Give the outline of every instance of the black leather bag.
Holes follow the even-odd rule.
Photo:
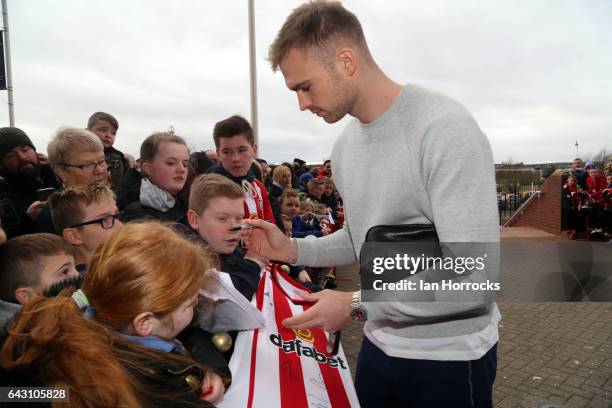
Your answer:
[[[371,227],[366,233],[365,242],[395,243],[410,242],[440,242],[434,225],[430,224],[410,224],[408,225],[379,225]]]
[[[367,232],[360,254],[360,270],[362,287],[372,288],[372,279],[378,278],[371,273],[372,269],[372,259],[376,256],[387,256],[396,252],[399,247],[403,248],[403,252],[416,257],[421,256],[442,257],[442,249],[434,224],[410,224],[408,225],[379,225],[371,227]],[[428,323],[433,323],[477,317],[488,313],[490,305],[487,304],[468,311],[428,319]],[[380,245],[380,249],[373,249],[372,247],[379,244],[390,244],[388,245]],[[387,281],[396,281],[403,277],[398,277]],[[402,247],[402,243],[410,244]],[[424,320],[419,323],[424,325]],[[386,250],[391,252],[385,254]],[[419,270],[414,273],[422,272]]]
[[[365,240],[360,252],[360,272],[362,275],[362,284],[371,284],[371,280],[379,278],[371,274],[363,275],[364,271],[372,271],[372,260],[377,257],[392,257],[399,253],[415,257],[425,256],[430,257],[438,257],[443,256],[435,226],[431,224],[408,224],[406,225],[379,225],[371,227],[366,234]],[[399,280],[408,276],[397,275],[392,281]],[[423,269],[412,272],[418,274]]]

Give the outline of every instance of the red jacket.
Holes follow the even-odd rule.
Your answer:
[[[595,182],[596,182],[596,188],[601,191],[602,191],[607,188],[607,183],[606,176],[604,176],[601,172],[597,174]]]
[[[610,185],[605,188],[602,193],[602,204],[607,208],[608,208],[612,209],[612,185]]]
[[[586,190],[589,195],[589,202],[592,204],[597,204],[601,202],[602,198],[602,194],[603,190],[607,187],[607,184],[605,176],[599,174],[594,178],[587,175],[586,182],[587,187]]]

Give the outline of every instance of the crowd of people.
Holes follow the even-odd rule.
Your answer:
[[[173,132],[155,132],[142,142],[139,160],[130,160],[113,145],[120,124],[113,115],[98,111],[89,118],[86,128],[60,127],[42,155],[25,132],[17,127],[0,128],[0,153],[2,241],[0,248],[0,323],[3,347],[0,359],[4,380],[14,385],[51,385],[68,382],[80,405],[118,405],[167,406],[196,401],[213,403],[219,400],[232,377],[227,365],[232,351],[215,348],[212,334],[190,324],[198,301],[196,295],[205,271],[215,266],[229,274],[236,289],[250,300],[258,285],[262,268],[270,261],[244,251],[240,244],[242,219],[262,219],[275,224],[286,236],[326,236],[343,225],[342,202],[335,191],[329,159],[320,166],[308,166],[300,158],[274,166],[255,156],[257,151],[249,121],[236,115],[216,123],[213,133],[215,151],[190,152],[184,139]],[[288,275],[313,290],[321,290],[320,270],[287,264]],[[99,386],[87,388],[94,375]]]
[[[357,16],[336,1],[310,0],[291,12],[269,48],[271,70],[281,72],[287,88],[296,94],[300,110],[308,110],[329,124],[353,116],[334,144],[330,157],[321,167],[309,168],[298,159],[274,167],[259,158],[249,122],[236,115],[217,122],[213,130],[214,151],[190,152],[183,138],[172,132],[157,132],[143,140],[137,161],[112,147],[119,125],[113,116],[99,111],[90,118],[86,128],[61,128],[49,143],[46,155],[39,154],[26,133],[16,128],[0,128],[0,167],[2,178],[3,227],[10,240],[0,247],[1,324],[0,379],[14,384],[68,386],[72,406],[211,406],[226,398],[255,374],[232,377],[227,358],[244,332],[212,333],[190,324],[196,312],[207,312],[197,296],[205,272],[213,267],[228,273],[239,297],[274,306],[260,282],[272,263],[313,290],[300,293],[301,311],[293,315],[290,305],[276,327],[288,336],[300,336],[306,342],[318,340],[305,334],[321,329],[335,336],[315,335],[328,342],[354,320],[366,323],[353,384],[346,378],[357,399],[334,403],[340,388],[328,389],[330,371],[343,362],[331,358],[309,382],[289,363],[310,353],[309,365],[320,368],[322,352],[300,346],[301,340],[279,342],[274,355],[286,355],[282,366],[251,358],[251,374],[255,365],[274,369],[286,391],[283,401],[259,406],[294,406],[293,397],[308,386],[327,391],[324,401],[303,402],[303,406],[426,407],[492,407],[501,314],[492,294],[467,302],[449,302],[446,294],[436,291],[428,302],[410,291],[389,302],[369,301],[366,291],[344,292],[319,288],[331,286],[325,268],[356,263],[365,244],[431,242],[445,243],[457,257],[487,245],[490,260],[484,273],[453,278],[491,281],[497,279],[499,231],[493,159],[489,141],[467,109],[453,99],[422,86],[396,83],[377,65]],[[245,388],[252,401],[253,382]],[[472,177],[456,178],[456,173],[470,173]],[[426,281],[434,271],[421,271]]]
[[[589,160],[585,164],[581,158],[575,158],[572,163],[572,167],[567,171],[568,175],[566,182],[562,188],[562,205],[568,234],[571,239],[575,239],[580,233],[589,238],[612,240],[612,162],[608,163],[603,169],[599,169]]]

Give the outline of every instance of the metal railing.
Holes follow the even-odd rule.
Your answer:
[[[504,225],[521,207],[528,200],[537,192],[539,192],[539,185],[531,184],[532,185],[509,184],[497,184],[497,199],[499,214],[500,225]]]
[[[536,191],[530,195],[526,201],[522,203],[520,207],[504,222],[502,226],[505,227],[509,226],[514,219],[515,218],[519,215],[523,213],[523,210],[535,197],[540,198],[543,193],[540,191]]]

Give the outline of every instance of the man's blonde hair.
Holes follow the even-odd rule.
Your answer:
[[[245,195],[243,189],[237,184],[226,177],[218,174],[205,174],[197,177],[192,184],[189,197],[189,209],[200,215],[207,209],[210,204],[210,200],[219,197],[224,197],[230,199],[244,199]]]
[[[47,152],[50,165],[75,164],[71,162],[75,156],[81,153],[94,153],[99,151],[103,153],[104,149],[103,145],[99,138],[93,133],[88,130],[70,127],[64,127],[57,130],[56,134],[47,147]]]
[[[55,229],[59,234],[63,233],[64,229],[72,227],[74,225],[85,222],[85,208],[93,203],[99,203],[105,201],[115,201],[115,195],[111,189],[106,186],[86,185],[84,186],[72,186],[56,192],[49,197],[49,203],[53,224]]]
[[[339,1],[314,0],[303,4],[294,10],[287,18],[270,48],[268,58],[273,70],[276,71],[291,49],[296,48],[303,52],[329,58],[332,51],[332,44],[342,41],[359,48],[363,55],[370,61],[371,57],[360,22],[354,14],[343,7]]]

